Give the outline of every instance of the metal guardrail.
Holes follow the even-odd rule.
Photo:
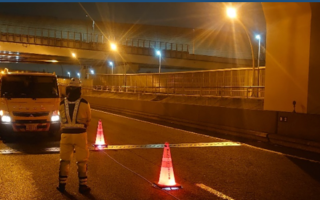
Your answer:
[[[231,87],[210,87],[194,88],[178,87],[174,88],[160,87],[147,87],[125,86],[107,86],[97,85],[89,89],[94,91],[109,92],[132,93],[151,94],[174,95],[192,96],[213,97],[226,97],[249,98],[264,98],[264,86],[253,86]],[[88,89],[90,88],[85,88]]]
[[[250,97],[260,98],[264,98],[264,78],[265,68],[262,67],[255,71],[255,77],[260,80],[255,80],[255,84],[259,83],[259,86],[256,85],[252,86],[252,81],[253,72],[252,68],[245,68],[227,69],[203,71],[185,72],[142,74],[117,74],[113,75],[109,74],[99,74],[92,76],[94,88],[93,89],[98,91],[119,92],[144,93],[155,93],[179,95],[214,96],[225,97],[229,97],[252,98]]]

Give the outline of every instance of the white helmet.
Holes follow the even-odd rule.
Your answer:
[[[81,79],[74,78],[73,77],[68,85],[68,87],[81,87],[82,85],[81,81],[79,80]]]

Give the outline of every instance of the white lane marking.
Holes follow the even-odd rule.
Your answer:
[[[188,133],[194,134],[196,135],[200,135],[205,137],[212,138],[219,140],[226,141],[230,141],[228,140],[219,138],[207,135],[197,133],[180,129],[167,126],[154,123],[141,120],[133,118],[120,115],[104,111],[93,109],[92,110],[99,112],[101,112],[116,116],[125,118],[129,119],[146,123],[159,126],[168,128],[181,131]],[[253,148],[258,150],[265,151],[270,153],[274,153],[280,155],[289,157],[294,158],[311,162],[316,163],[320,163],[320,161],[314,160],[309,159],[301,157],[288,154],[286,154],[274,151],[261,148],[250,145],[244,143],[240,143],[244,146],[248,146],[246,147]]]
[[[222,193],[207,186],[203,184],[196,184],[196,186],[200,187],[200,188],[209,192],[215,195],[220,198],[228,200],[234,200],[234,199]]]

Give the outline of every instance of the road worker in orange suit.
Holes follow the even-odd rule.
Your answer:
[[[62,102],[61,100],[59,111],[60,111],[61,127],[60,154],[59,182],[59,186],[57,188],[59,191],[64,192],[69,172],[69,168],[73,153],[75,149],[75,151],[78,170],[79,184],[79,193],[88,193],[91,189],[87,185],[87,163],[89,155],[89,152],[87,144],[87,128],[91,120],[91,112],[89,103],[85,99],[81,98],[81,80],[72,78],[70,82],[66,88],[66,92],[67,96]]]

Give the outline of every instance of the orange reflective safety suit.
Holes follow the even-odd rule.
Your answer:
[[[79,185],[87,185],[87,163],[89,155],[89,152],[87,144],[87,134],[86,130],[91,120],[91,112],[89,103],[85,99],[81,98],[73,102],[69,101],[65,98],[60,104],[60,110],[61,125],[62,131],[60,145],[60,157],[59,180],[59,184],[66,184],[67,179],[69,172],[70,161],[71,161],[74,149],[76,153],[76,158],[78,169]]]

